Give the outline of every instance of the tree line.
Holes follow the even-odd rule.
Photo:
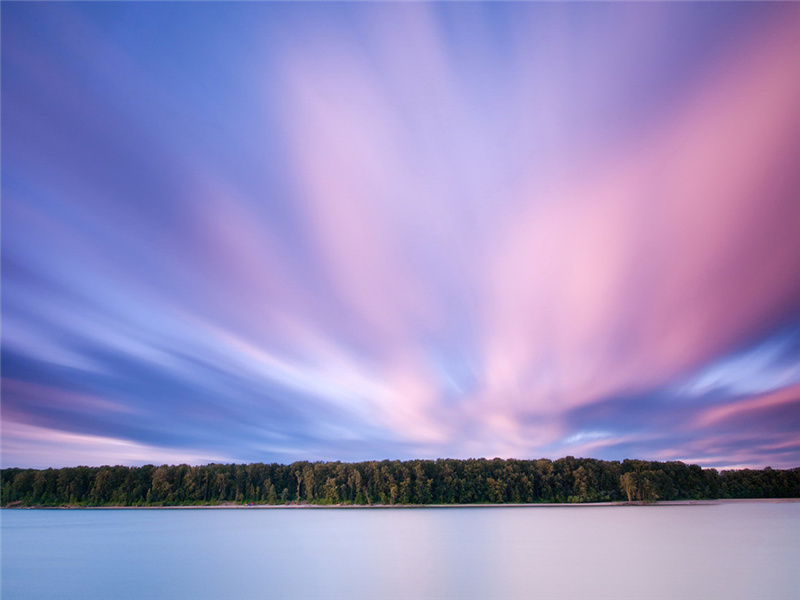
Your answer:
[[[735,498],[800,498],[800,468],[785,470],[739,470],[719,471],[679,462],[652,462],[639,460],[607,461],[567,456],[558,460],[450,459],[397,461],[337,462],[297,462],[290,464],[249,464],[167,465],[79,467],[43,470],[10,468],[0,471],[0,506],[147,506],[210,505],[223,503],[258,504],[401,504],[405,505],[493,503],[567,503]]]

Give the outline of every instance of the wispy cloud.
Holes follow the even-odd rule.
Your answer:
[[[282,5],[11,5],[3,7],[3,464],[48,466],[59,454],[76,462],[340,459],[588,454],[604,458],[644,457],[695,460],[705,464],[795,466],[800,458],[796,436],[785,425],[797,420],[800,201],[800,85],[797,5],[522,5]]]

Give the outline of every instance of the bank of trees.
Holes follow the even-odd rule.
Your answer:
[[[2,506],[140,506],[199,505],[224,503],[399,504],[510,503],[632,501],[729,498],[773,498],[800,497],[800,468],[785,470],[754,470],[718,471],[680,462],[606,461],[570,457],[554,460],[451,459],[347,463],[335,462],[297,462],[289,465],[273,464],[225,464],[127,467],[121,466],[85,467],[40,470],[12,468],[1,470]]]

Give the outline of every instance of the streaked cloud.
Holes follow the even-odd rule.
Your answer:
[[[797,466],[800,456],[798,421],[800,273],[800,72],[799,9],[793,4],[485,4],[137,4],[101,5],[9,5],[3,7],[2,406],[3,464],[46,466],[55,460],[91,463],[334,460],[425,457],[581,455],[689,460],[709,466]]]

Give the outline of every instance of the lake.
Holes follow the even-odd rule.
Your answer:
[[[304,599],[370,600],[655,599],[724,599],[795,600],[800,597],[800,502],[733,502],[695,505],[498,507],[371,509],[2,510],[2,600],[43,599]]]

